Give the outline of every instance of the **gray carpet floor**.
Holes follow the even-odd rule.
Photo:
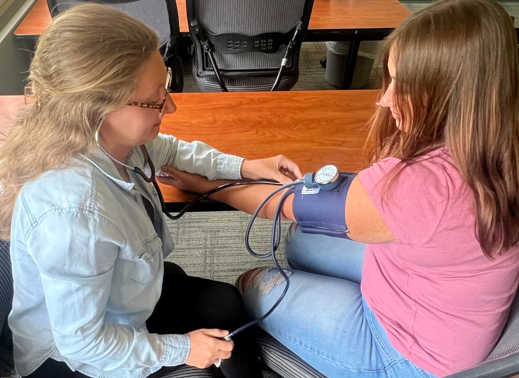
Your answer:
[[[238,276],[245,271],[254,267],[272,265],[271,258],[258,259],[250,255],[245,246],[244,236],[251,216],[238,211],[229,211],[225,212],[201,212],[187,213],[179,220],[173,221],[168,219],[168,224],[177,248],[166,259],[178,264],[190,275],[226,282],[233,284]],[[254,252],[263,254],[270,252],[270,244],[272,221],[264,219],[258,219],[254,224],[250,236],[250,245]],[[276,255],[281,266],[286,266],[284,255],[284,237]],[[281,235],[285,235],[289,222],[283,222]]]

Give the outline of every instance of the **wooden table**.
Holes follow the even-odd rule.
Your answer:
[[[344,88],[349,88],[352,81],[359,47],[361,40],[381,40],[406,19],[410,13],[398,0],[314,0],[314,4],[308,30],[304,41],[350,41],[348,63],[346,70]],[[34,50],[35,40],[50,23],[51,19],[46,0],[38,0],[33,7],[15,31],[14,34],[26,42],[28,50]],[[178,9],[180,30],[184,37],[189,38],[186,5],[186,0],[176,0]]]
[[[332,36],[345,36],[355,30],[363,31],[390,30],[395,28],[409,16],[409,11],[397,0],[315,0],[307,37],[313,40],[338,40],[328,38]],[[32,37],[39,36],[50,23],[51,19],[46,0],[38,0],[15,31],[14,34],[19,37]],[[189,33],[188,28],[186,6],[186,0],[176,0],[178,9],[180,32]],[[345,33],[342,31],[350,31]]]
[[[224,152],[254,159],[283,154],[295,161],[304,173],[315,171],[325,164],[335,164],[341,171],[358,171],[366,165],[366,155],[365,144],[368,132],[366,124],[374,111],[378,90],[353,90],[351,91],[311,91],[220,93],[177,93],[172,96],[178,108],[177,112],[162,118],[161,133],[170,134],[187,141],[201,140]],[[165,199],[172,211],[177,211],[187,202],[197,197],[194,194],[183,192],[171,187],[162,186]],[[0,131],[6,127],[6,118],[1,115],[7,112],[12,116],[14,111],[5,107],[23,103],[23,96],[0,96],[0,126]],[[201,207],[205,210],[212,210],[217,207],[214,202]]]

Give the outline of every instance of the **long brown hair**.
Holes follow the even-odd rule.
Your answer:
[[[34,102],[24,107],[18,116],[0,151],[0,238],[9,240],[12,214],[16,199],[23,185],[49,170],[65,166],[70,158],[80,153],[88,153],[95,146],[94,135],[96,127],[104,118],[106,114],[125,106],[137,88],[144,66],[158,47],[158,38],[155,32],[142,23],[121,12],[105,6],[91,3],[74,7],[60,14],[41,35],[31,64],[29,77],[34,93]]]
[[[387,67],[390,51],[394,57],[396,75],[394,100],[402,116],[400,129],[398,129],[389,109],[378,109],[371,123],[375,146],[371,154],[372,163],[391,156],[401,159],[398,171],[434,149],[444,145],[475,196],[476,235],[486,256],[492,258],[493,254],[505,251],[519,242],[519,187],[518,62],[518,47],[512,19],[501,5],[492,0],[442,0],[421,11],[415,13],[388,37],[381,52],[384,64],[383,93],[387,90],[391,80]]]

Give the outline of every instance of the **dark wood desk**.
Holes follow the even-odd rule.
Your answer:
[[[359,48],[361,40],[381,40],[406,19],[410,13],[398,0],[315,0],[308,31],[304,41],[350,41],[350,51],[344,88],[350,88],[352,80]],[[39,36],[51,21],[51,19],[46,0],[38,0],[14,32],[17,37],[26,40],[28,50],[33,50],[35,37]],[[180,30],[185,37],[189,38],[186,7],[186,0],[176,0],[178,9]]]
[[[378,91],[372,90],[350,91],[306,91],[227,93],[179,93],[172,96],[178,108],[177,112],[162,118],[161,133],[170,134],[187,141],[201,140],[224,152],[238,155],[251,159],[260,158],[283,154],[298,163],[303,173],[315,171],[325,164],[335,164],[341,171],[358,171],[366,165],[366,155],[365,144],[368,132],[366,124],[375,109],[375,103]],[[177,211],[187,202],[195,198],[194,194],[180,191],[170,187],[162,186],[165,199],[172,211]],[[10,118],[14,115],[16,107],[23,102],[23,96],[0,96],[0,131],[6,128],[7,120],[2,114],[9,113]],[[203,209],[212,210],[216,203],[205,204]]]

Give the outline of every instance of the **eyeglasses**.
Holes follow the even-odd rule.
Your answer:
[[[132,106],[136,106],[144,108],[153,109],[157,109],[161,112],[164,107],[167,100],[168,94],[170,93],[169,89],[171,85],[172,81],[172,71],[170,67],[167,67],[167,75],[165,87],[166,91],[166,95],[163,100],[162,103],[158,104],[147,103],[137,102],[130,102],[125,105]]]

